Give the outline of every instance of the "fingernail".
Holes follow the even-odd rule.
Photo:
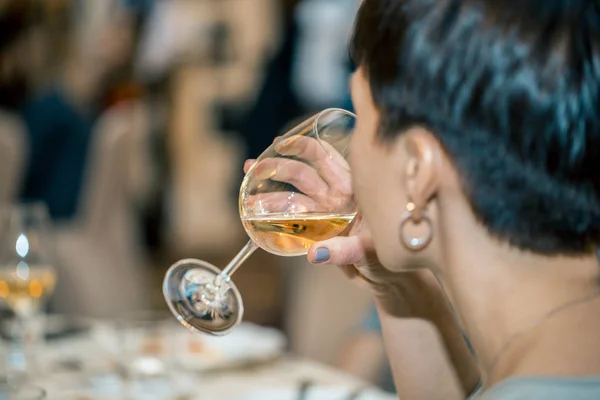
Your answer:
[[[330,258],[330,253],[328,249],[326,248],[318,248],[316,251],[314,260],[312,260],[316,263],[322,263],[328,261]]]

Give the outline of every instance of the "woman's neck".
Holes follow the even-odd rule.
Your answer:
[[[499,250],[493,242],[484,243],[488,239],[473,239],[483,242],[477,244],[467,241],[472,246],[470,251],[461,251],[457,246],[448,257],[448,267],[440,278],[474,347],[483,374],[484,384],[488,386],[512,376],[567,376],[600,375],[600,318],[600,267],[597,259],[591,255],[585,258],[547,257],[521,253],[510,249]],[[474,254],[472,248],[480,249]]]

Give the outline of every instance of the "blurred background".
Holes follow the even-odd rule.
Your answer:
[[[346,47],[359,0],[0,0],[0,204],[15,204],[34,201],[45,203],[52,222],[52,248],[56,287],[47,307],[53,313],[99,318],[116,318],[136,310],[166,311],[160,285],[167,267],[180,258],[202,258],[222,268],[247,240],[238,216],[237,199],[244,159],[258,156],[290,122],[326,107],[351,108],[347,82],[351,70]],[[373,373],[347,355],[370,307],[368,295],[355,288],[335,268],[310,266],[302,259],[279,258],[259,250],[234,277],[245,301],[245,320],[280,329],[287,335],[292,353],[351,370],[373,380]]]

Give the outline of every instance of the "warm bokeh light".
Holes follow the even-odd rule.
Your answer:
[[[29,284],[29,293],[32,297],[37,298],[43,297],[42,296],[44,292],[44,287],[40,281],[36,280],[32,280]]]
[[[9,296],[10,292],[9,286],[8,286],[7,282],[4,281],[0,281],[0,297],[4,298],[5,299]]]

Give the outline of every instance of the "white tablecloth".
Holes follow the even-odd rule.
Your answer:
[[[332,390],[351,392],[357,388],[365,387],[364,382],[320,364],[288,355],[283,355],[256,363],[218,363],[200,368],[187,368],[181,363],[176,364],[167,372],[167,376],[143,380],[135,379],[126,384],[119,373],[117,358],[121,349],[110,338],[110,329],[104,326],[93,330],[91,334],[50,342],[43,351],[44,364],[35,384],[46,389],[49,400],[215,400],[275,399],[279,400],[296,399],[296,393],[302,382],[311,382],[315,396],[307,396],[306,400],[338,400],[338,396],[331,396]],[[252,326],[241,327],[238,334],[228,339],[230,343],[240,344],[251,335],[255,335],[249,343],[264,341],[261,348],[267,349],[265,338],[273,342],[278,336],[274,331]],[[390,400],[395,398],[369,388],[357,400]],[[184,337],[195,337],[181,327],[177,327],[174,339],[177,348],[184,347]],[[265,390],[273,393],[262,395]],[[347,398],[343,394],[340,400]],[[279,343],[271,348],[278,348]],[[210,346],[216,346],[209,341]]]

